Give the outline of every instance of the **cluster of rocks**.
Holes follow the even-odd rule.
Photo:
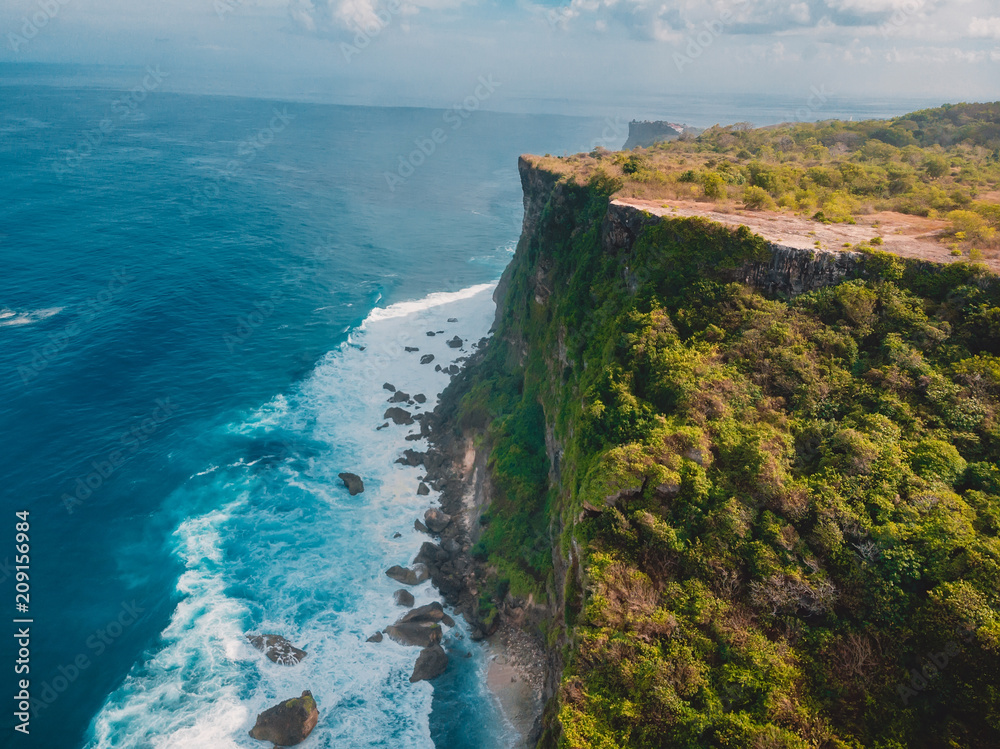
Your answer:
[[[403,585],[412,586],[430,580],[452,606],[459,602],[462,591],[469,589],[473,570],[468,555],[469,539],[449,513],[432,507],[425,512],[423,521],[415,521],[415,529],[439,537],[440,543],[425,542],[410,567],[392,566],[385,574]],[[411,683],[436,678],[448,668],[448,656],[442,645],[442,627],[454,627],[455,623],[438,601],[414,608],[415,599],[411,591],[401,588],[393,593],[394,604],[409,609],[391,625],[367,638],[370,643],[382,642],[385,635],[399,644],[421,648],[410,678]],[[254,739],[270,742],[277,748],[299,744],[309,736],[317,724],[319,716],[317,704],[311,692],[306,690],[298,697],[282,701],[259,714],[250,735]],[[439,492],[446,486],[448,471],[444,453],[406,449],[396,462],[409,466],[425,466],[428,475],[418,480],[417,495],[428,496],[432,487]],[[397,425],[411,426],[420,420],[421,432],[406,438],[419,441],[429,436],[428,424],[400,404],[418,409],[428,400],[424,393],[410,395],[387,382],[382,387],[391,394],[383,417]],[[295,666],[309,654],[279,634],[247,634],[247,641],[270,661],[281,666]],[[364,492],[363,480],[355,473],[343,472],[338,474],[352,497]],[[461,370],[456,363],[443,368],[439,363],[434,369],[453,376]],[[458,335],[445,343],[451,349],[461,349],[465,343]],[[420,364],[432,364],[435,358],[432,353],[420,357]],[[418,353],[420,348],[407,346],[406,352]],[[428,336],[440,335],[445,331],[427,331]],[[479,638],[485,634],[476,629],[472,637]],[[376,428],[380,430],[390,426],[387,421]]]
[[[371,643],[381,643],[385,635],[401,645],[421,648],[410,679],[411,683],[434,679],[446,670],[448,663],[448,656],[441,644],[442,636],[442,624],[450,628],[455,626],[455,622],[445,611],[438,601],[414,609],[415,597],[405,589],[399,589],[392,595],[397,605],[411,609],[386,628],[370,636],[367,641]],[[427,566],[417,563],[410,568],[395,566],[386,571],[387,576],[406,585],[415,585],[427,580],[429,575]]]

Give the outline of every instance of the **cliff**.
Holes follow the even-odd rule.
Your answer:
[[[639,147],[647,147],[662,142],[673,140],[679,137],[689,129],[684,126],[662,121],[634,121],[629,122],[629,136],[622,150],[627,150]]]
[[[1000,607],[996,585],[1000,569],[1000,418],[1000,292],[994,275],[967,262],[944,266],[876,252],[828,252],[773,245],[744,227],[734,229],[698,218],[668,219],[609,201],[615,185],[599,175],[584,185],[520,159],[525,211],[522,238],[498,288],[495,334],[449,387],[431,420],[430,478],[445,490],[445,510],[459,518],[461,531],[424,556],[448,561],[434,573],[482,637],[515,631],[531,638],[525,660],[540,713],[526,743],[547,747],[805,746],[995,746],[1000,738]]]

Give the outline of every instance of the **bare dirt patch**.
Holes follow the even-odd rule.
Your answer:
[[[632,206],[662,217],[702,217],[730,226],[745,225],[772,243],[804,249],[821,248],[831,250],[847,249],[846,244],[855,245],[880,236],[884,244],[878,248],[900,256],[942,263],[961,261],[963,257],[952,256],[946,244],[941,241],[943,231],[949,227],[948,221],[931,219],[892,212],[880,212],[859,218],[857,224],[824,224],[805,217],[782,212],[750,211],[734,205],[726,206],[695,201],[673,200],[646,200],[625,198],[613,200],[615,204]],[[996,252],[986,252],[983,263],[995,272],[1000,272],[1000,258]]]

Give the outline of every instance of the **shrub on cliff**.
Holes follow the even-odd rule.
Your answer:
[[[762,187],[755,185],[750,185],[745,188],[742,196],[744,207],[750,210],[775,210],[777,206],[770,194]]]

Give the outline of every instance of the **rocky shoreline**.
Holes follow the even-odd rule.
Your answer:
[[[489,653],[487,684],[499,702],[505,717],[521,737],[515,747],[534,747],[542,730],[541,715],[552,689],[549,656],[535,624],[539,614],[536,607],[509,597],[497,603],[499,614],[487,622],[480,614],[479,603],[486,572],[484,564],[473,557],[471,551],[478,537],[479,519],[489,503],[491,488],[486,465],[487,451],[475,447],[473,438],[483,424],[464,431],[456,424],[457,404],[466,390],[468,373],[482,358],[489,339],[484,337],[472,346],[472,353],[441,369],[452,377],[434,410],[412,415],[412,425],[419,425],[419,433],[407,435],[407,441],[426,441],[426,452],[407,447],[395,462],[425,469],[418,478],[417,495],[427,496],[432,488],[438,495],[437,506],[428,507],[422,518],[414,519],[414,529],[429,536],[408,567],[393,567],[385,574],[407,585],[428,576],[444,602],[470,625],[472,641],[483,641]],[[385,418],[409,425],[408,416],[390,408]],[[401,401],[394,394],[400,392],[393,383],[385,383],[390,405]],[[384,632],[391,637],[399,622],[371,637],[375,643]],[[447,345],[457,350],[460,339],[452,338]],[[420,645],[441,646],[421,640]],[[436,653],[435,662],[440,665],[443,661]]]
[[[424,542],[413,563],[426,565],[432,582],[447,603],[470,624],[472,640],[483,641],[489,652],[487,684],[497,698],[505,717],[522,737],[516,747],[534,747],[542,731],[542,713],[552,690],[550,658],[536,624],[540,613],[537,607],[509,596],[498,603],[498,615],[487,621],[481,616],[479,604],[487,569],[470,553],[479,536],[480,518],[488,506],[492,490],[486,464],[489,450],[476,446],[474,437],[487,425],[472,425],[464,430],[457,422],[458,403],[467,389],[469,373],[482,358],[489,339],[483,337],[443,393],[436,408],[421,417],[421,437],[427,440],[428,448],[424,454],[406,450],[405,460],[412,465],[416,459],[426,470],[421,482],[439,493],[439,505],[414,524],[417,529],[428,534],[433,540]]]

